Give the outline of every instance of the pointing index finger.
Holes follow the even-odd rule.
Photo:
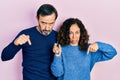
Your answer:
[[[27,41],[30,46],[32,44],[30,38],[30,37],[31,36],[27,35],[28,36],[28,40]]]
[[[31,45],[32,44],[29,38],[28,40],[28,44]]]
[[[88,55],[89,53],[89,48],[88,46],[87,53]]]

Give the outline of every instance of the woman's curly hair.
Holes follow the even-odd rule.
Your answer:
[[[69,32],[70,30],[71,25],[76,24],[77,24],[80,29],[80,37],[78,45],[81,50],[86,50],[87,49],[87,45],[89,40],[89,36],[86,29],[85,28],[85,27],[81,21],[79,19],[75,18],[70,18],[66,20],[65,20],[60,28],[60,30],[59,30],[57,39],[59,44],[62,46],[66,46],[66,45],[70,44]]]

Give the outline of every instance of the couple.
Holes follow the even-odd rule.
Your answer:
[[[37,13],[36,18],[38,22],[38,25],[21,31],[11,43],[3,49],[1,56],[1,60],[6,61],[12,59],[21,48],[22,50],[23,56],[23,60],[22,64],[23,68],[23,80],[57,80],[58,77],[58,80],[90,80],[90,73],[93,67],[96,62],[103,61],[111,59],[117,54],[115,49],[109,44],[104,43],[100,42],[95,42],[91,44],[88,44],[89,38],[89,36],[85,27],[81,21],[79,19],[75,18],[70,18],[64,21],[58,33],[57,32],[53,30],[53,27],[57,18],[58,14],[56,9],[50,4],[44,4],[38,9]]]

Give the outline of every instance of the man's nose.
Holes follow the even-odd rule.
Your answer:
[[[49,24],[46,24],[45,26],[45,30],[49,30]]]

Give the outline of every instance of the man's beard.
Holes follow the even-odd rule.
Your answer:
[[[41,29],[40,23],[38,27],[40,33],[46,36],[50,34],[52,31],[53,30],[44,30],[46,29],[42,30]]]
[[[51,30],[40,30],[40,33],[46,36],[50,34],[51,32]]]

